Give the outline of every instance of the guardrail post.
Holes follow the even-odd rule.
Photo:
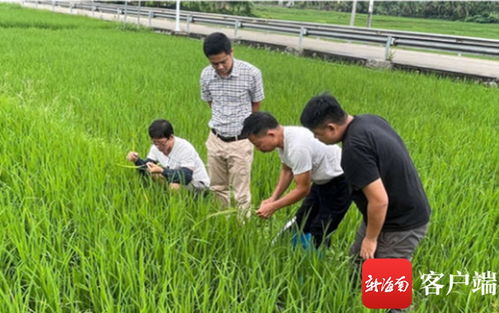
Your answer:
[[[70,8],[70,14],[73,14],[74,3],[71,3]]]
[[[124,16],[124,23],[127,23],[128,6],[128,1],[127,0],[125,1]]]
[[[189,33],[190,31],[190,23],[194,22],[193,21],[193,17],[192,15],[188,15],[186,21],[186,32]]]
[[[151,11],[149,11],[148,16],[148,24],[150,28],[152,25],[153,12]]]
[[[55,11],[55,0],[52,0],[52,11]]]
[[[307,35],[307,33],[308,33],[306,28],[305,27],[301,27],[299,35],[299,49],[300,51],[303,50],[303,37]]]
[[[368,28],[371,28],[372,24],[373,13],[374,5],[374,0],[369,0],[368,14],[367,25]]]
[[[175,32],[180,32],[180,0],[177,0],[176,3],[175,26]]]
[[[92,16],[95,16],[96,6],[92,6],[92,10],[91,8],[92,12]]]
[[[392,57],[391,52],[391,45],[393,45],[394,41],[394,40],[390,34],[387,38],[386,44],[385,47],[385,61],[391,61]]]
[[[141,1],[138,1],[138,13],[137,20],[137,24],[140,25],[141,11]]]
[[[352,9],[351,13],[350,24],[348,25],[352,26],[355,26],[355,20],[357,4],[357,0],[353,0],[352,3]]]
[[[241,22],[239,20],[235,20],[234,38],[237,38],[238,33],[238,29],[242,26]]]

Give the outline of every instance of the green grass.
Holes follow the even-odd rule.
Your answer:
[[[204,158],[210,110],[199,98],[199,73],[207,63],[198,40],[161,35],[143,30],[133,31],[112,23],[25,9],[10,5],[0,5],[0,223],[0,312],[372,312],[361,305],[359,288],[351,284],[348,251],[361,216],[353,206],[333,238],[333,245],[322,258],[289,249],[288,237],[272,247],[269,240],[295,211],[296,206],[278,212],[271,222],[254,219],[242,227],[232,215],[210,216],[220,210],[211,198],[194,203],[185,193],[169,194],[160,186],[143,187],[134,171],[118,165],[126,165],[125,156],[130,149],[145,154],[150,144],[145,129],[154,118],[170,118],[178,135],[191,141]],[[471,293],[471,286],[456,286],[451,295],[424,296],[419,275],[433,271],[449,274],[495,271],[499,268],[498,193],[499,135],[498,90],[471,83],[395,71],[375,70],[302,58],[282,53],[235,46],[236,56],[262,68],[266,94],[263,109],[273,112],[283,124],[296,124],[303,105],[315,93],[330,89],[352,114],[373,113],[385,117],[404,138],[421,176],[433,209],[431,229],[414,258],[415,312],[493,312],[499,309],[497,297]],[[253,168],[253,204],[269,195],[277,179],[279,167],[277,154],[256,153]]]
[[[496,24],[484,24],[434,19],[412,18],[377,15],[374,15],[372,25],[373,28],[401,30],[419,32],[439,33],[453,35],[479,37],[495,39],[499,39],[499,26]],[[275,19],[292,20],[309,22],[326,23],[342,25],[349,25],[351,13],[308,9],[299,9],[265,5],[255,5],[253,12],[257,17]],[[356,14],[355,26],[367,27],[367,14]]]

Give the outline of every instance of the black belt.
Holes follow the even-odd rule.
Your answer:
[[[247,139],[247,136],[239,135],[238,136],[226,137],[219,134],[213,129],[211,129],[211,132],[220,139],[225,142],[231,142],[240,140]]]

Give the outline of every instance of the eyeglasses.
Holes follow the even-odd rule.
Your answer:
[[[169,139],[165,138],[160,138],[162,139],[152,139],[153,144],[158,147],[164,147],[166,146]]]

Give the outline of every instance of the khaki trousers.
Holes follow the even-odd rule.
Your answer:
[[[229,207],[231,203],[231,190],[233,191],[240,217],[248,217],[252,214],[250,210],[251,202],[250,184],[251,178],[251,168],[253,157],[253,145],[246,139],[230,142],[225,142],[210,132],[206,144],[208,155],[208,171],[211,181],[210,188],[217,196],[225,207]]]

